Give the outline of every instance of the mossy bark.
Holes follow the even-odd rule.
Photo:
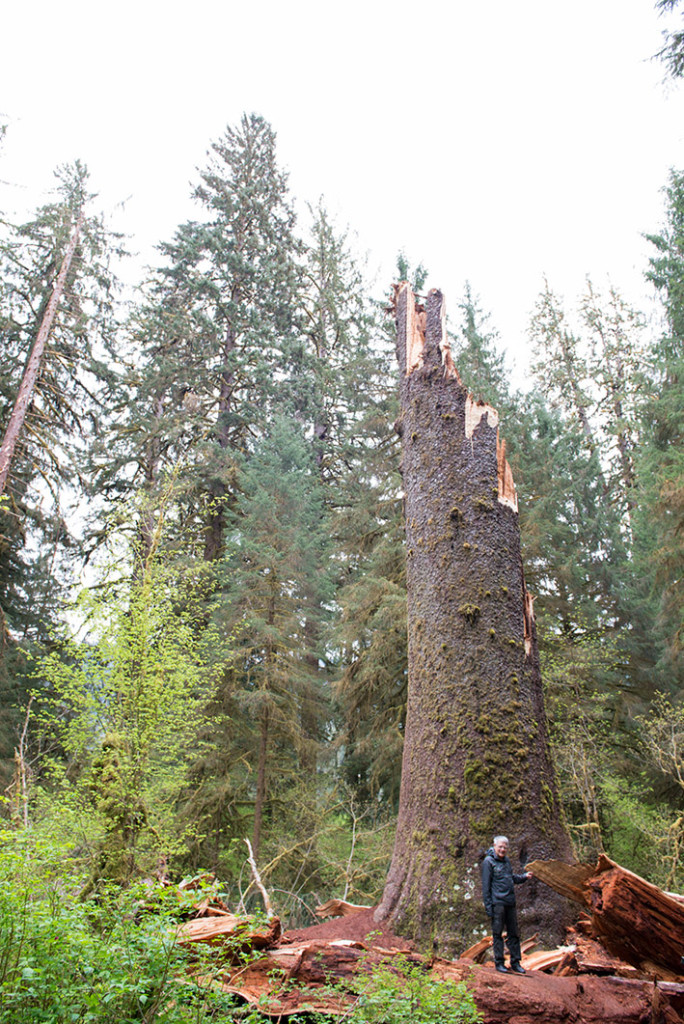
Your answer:
[[[406,284],[398,286],[395,302],[398,329],[397,348],[401,371],[401,416],[396,426],[402,438],[408,592],[409,692],[396,846],[377,920],[391,920],[394,928],[415,938],[421,946],[452,955],[460,952],[489,926],[481,903],[480,862],[495,833],[508,834],[515,871],[529,859],[567,858],[570,847],[561,814],[548,743],[532,604],[524,584],[515,488],[498,434],[498,415],[491,407],[472,401],[453,366],[445,330],[442,294],[432,290],[423,310]],[[555,893],[534,880],[516,888],[523,932],[539,931],[545,940],[558,940],[567,904]]]

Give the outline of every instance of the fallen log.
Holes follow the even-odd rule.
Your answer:
[[[187,945],[198,942],[221,943],[233,940],[237,949],[268,949],[274,947],[280,939],[281,927],[279,918],[273,918],[266,924],[255,928],[247,919],[229,914],[219,916],[203,917],[187,921],[177,927],[176,937],[179,945]]]
[[[352,904],[340,899],[331,899],[315,908],[315,912],[316,916],[322,919],[326,917],[330,917],[334,918],[348,916],[362,911],[371,909],[370,905],[358,905]]]
[[[277,948],[266,952],[262,958],[236,970],[229,967],[217,978],[221,990],[241,996],[252,1005],[258,1005],[261,1012],[279,1018],[286,1018],[296,1013],[306,1012],[339,1015],[347,1013],[358,997],[354,989],[354,980],[361,971],[368,971],[382,963],[389,962],[397,955],[396,951],[380,950],[359,942],[340,941],[301,943]],[[403,963],[421,964],[425,960],[415,953],[401,953]]]
[[[478,967],[470,960],[448,961],[437,959],[432,962],[413,953],[401,961],[424,965],[427,974],[437,979],[467,983],[485,1024],[534,1024],[569,1024],[647,1024],[682,1024],[682,1019],[670,1001],[679,997],[679,991],[668,991],[651,982],[609,977],[587,976],[558,977],[537,971],[523,976],[498,974],[491,966]],[[238,968],[227,968],[214,983],[222,990],[240,996],[264,1013],[281,1020],[306,1011],[339,1016],[346,1015],[357,998],[358,971],[368,971],[380,963],[391,963],[394,955],[363,947],[365,943],[328,943],[314,942],[281,947],[267,952],[259,960]]]
[[[601,854],[595,867],[588,865],[568,865],[558,861],[536,861],[528,864],[527,869],[556,891],[586,906],[591,913],[591,928],[593,937],[598,938],[608,951],[638,968],[644,969],[646,963],[655,974],[667,975],[668,980],[683,980],[682,959],[684,952],[684,904],[650,883]]]
[[[493,968],[481,968],[469,984],[485,1024],[532,1024],[537,1021],[541,1024],[606,1024],[681,1024],[682,1019],[665,995],[652,983],[591,976],[570,976],[558,977],[539,972],[522,976],[498,974]]]

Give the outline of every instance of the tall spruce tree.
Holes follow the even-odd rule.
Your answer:
[[[181,521],[201,539],[204,560],[212,562],[220,558],[225,539],[225,512],[233,500],[237,455],[248,447],[249,439],[262,433],[282,381],[284,356],[296,333],[299,279],[296,260],[300,247],[293,234],[294,219],[284,174],[277,165],[275,133],[262,117],[244,114],[238,126],[227,128],[222,138],[212,144],[210,158],[194,192],[202,218],[182,225],[170,242],[159,246],[166,262],[156,271],[130,324],[131,364],[119,399],[124,418],[112,449],[118,454],[116,473],[112,475],[111,444],[105,452],[104,479],[112,494],[133,484],[153,493],[161,471],[183,459],[185,492]]]
[[[667,191],[667,220],[662,232],[648,237],[655,247],[648,275],[662,299],[665,315],[665,331],[654,343],[650,353],[647,396],[642,408],[643,436],[638,463],[641,493],[636,540],[636,553],[643,612],[649,611],[658,645],[657,666],[661,683],[671,691],[684,687],[684,606],[681,583],[684,567],[684,354],[684,173],[672,171]]]
[[[586,465],[579,475],[566,473],[567,506],[559,522],[569,524],[579,540],[576,563],[583,564],[588,574],[583,583],[584,593],[594,601],[593,613],[585,600],[574,605],[593,620],[616,629],[624,629],[631,618],[625,595],[630,573],[630,543],[631,515],[634,504],[634,453],[638,438],[637,400],[643,366],[642,319],[613,290],[604,298],[589,284],[578,313],[581,332],[571,326],[560,301],[547,285],[539,297],[530,333],[536,346],[535,378],[538,389],[557,413],[556,425],[574,435],[566,451],[573,461],[581,460]],[[545,430],[552,424],[547,415]]]
[[[498,334],[488,326],[489,317],[482,310],[470,284],[466,282],[463,296],[458,305],[458,321],[451,334],[453,357],[463,381],[476,398],[480,398],[492,404],[501,411],[510,404],[508,377],[505,370],[503,354],[497,348]]]
[[[114,279],[109,264],[119,242],[106,230],[101,217],[89,212],[88,169],[78,163],[59,169],[56,199],[40,208],[33,219],[17,226],[6,224],[6,239],[0,253],[2,285],[0,319],[4,360],[0,372],[0,435],[4,432],[16,400],[23,370],[40,327],[77,220],[84,213],[80,234],[46,342],[39,371],[14,452],[0,518],[0,606],[2,613],[4,691],[1,702],[6,706],[21,702],[23,662],[28,646],[49,643],[59,611],[69,565],[81,552],[81,543],[70,524],[69,511],[88,489],[83,472],[92,435],[103,421],[101,391],[107,372],[105,357],[113,338]],[[12,756],[12,725],[4,737],[3,757]],[[12,713],[7,713],[4,722],[17,724]]]
[[[218,789],[238,795],[243,809],[241,822],[233,815],[232,825],[242,831],[249,827],[256,857],[262,848],[266,823],[278,835],[295,809],[287,809],[287,793],[295,794],[304,764],[315,779],[318,748],[330,718],[324,648],[311,646],[312,639],[320,636],[318,619],[329,615],[332,586],[329,553],[329,529],[314,452],[294,419],[277,415],[252,451],[240,460],[238,496],[228,515],[225,555],[216,565],[219,587],[215,615],[222,634],[231,637],[232,659],[216,694],[215,711],[223,733],[213,764],[206,763],[200,771],[205,792]],[[216,829],[216,815],[198,790],[187,812],[206,816]],[[216,848],[216,833],[209,839]],[[299,805],[300,827],[304,816]]]

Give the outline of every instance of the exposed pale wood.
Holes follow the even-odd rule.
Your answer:
[[[465,419],[464,423],[465,435],[467,438],[471,438],[482,420],[486,417],[487,423],[490,427],[498,427],[499,421],[499,416],[497,410],[483,401],[474,399],[472,395],[468,394],[465,400]]]
[[[556,967],[569,950],[567,947],[560,947],[553,950],[543,950],[523,956],[521,961],[526,970],[545,971],[552,967]]]
[[[262,896],[267,917],[269,920],[275,916],[272,907],[268,893],[264,886],[259,873],[250,841],[245,837],[245,843],[248,849],[248,857],[251,870],[254,881]]]
[[[518,499],[511,468],[506,459],[506,441],[497,435],[497,464],[498,486],[498,498],[499,502],[510,507],[513,511],[518,512]]]
[[[462,957],[464,959],[470,959],[479,962],[483,959],[487,951],[492,945],[492,936],[486,936],[463,952]]]
[[[331,899],[315,908],[316,917],[322,918],[329,917],[334,918],[347,916],[361,911],[370,909],[370,905],[356,905],[340,899]]]
[[[576,902],[586,904],[585,882],[594,873],[594,868],[587,864],[571,864],[558,860],[531,861],[525,866],[534,876],[564,896]]]
[[[177,931],[177,941],[181,944],[227,937],[235,934],[238,928],[245,925],[245,920],[234,915],[230,915],[225,918],[218,919],[203,917],[190,920],[180,925]]]
[[[264,949],[274,946],[280,938],[281,930],[279,918],[272,918],[268,925],[260,928],[253,928],[248,919],[228,914],[220,917],[201,917],[182,923],[177,930],[177,941],[181,946],[197,942],[221,942],[233,937],[241,946],[257,949]]]

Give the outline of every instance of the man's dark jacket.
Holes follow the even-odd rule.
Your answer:
[[[482,889],[485,908],[488,915],[492,916],[494,904],[501,904],[511,906],[515,905],[514,885],[528,880],[526,873],[518,874],[514,873],[508,857],[498,858],[492,846],[487,852],[482,866]]]

